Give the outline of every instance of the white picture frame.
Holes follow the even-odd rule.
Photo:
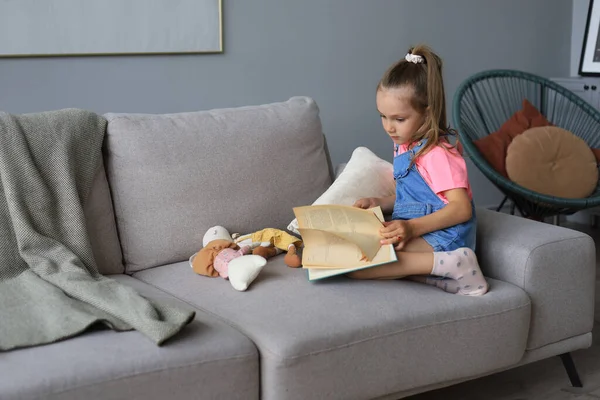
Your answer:
[[[586,24],[582,49],[580,58],[579,75],[584,76],[600,76],[600,2],[595,2],[594,0],[590,0]]]
[[[0,57],[79,56],[104,55],[198,54],[223,52],[222,27],[222,0],[8,0],[0,0]]]

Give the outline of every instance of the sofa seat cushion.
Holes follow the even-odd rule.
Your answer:
[[[524,354],[530,318],[530,301],[525,292],[514,285],[490,279],[491,291],[480,298],[448,294],[434,287],[403,280],[377,281],[356,281],[342,276],[317,282],[308,282],[305,270],[287,268],[279,256],[271,259],[246,292],[238,292],[224,279],[195,275],[187,262],[158,267],[137,273],[133,276],[173,294],[184,300],[223,319],[254,341],[261,355],[261,398],[278,400],[328,398],[355,399],[373,398],[423,385],[476,375],[517,363]]]
[[[0,398],[4,400],[21,399],[112,399],[177,400],[200,399],[257,399],[259,395],[259,363],[257,350],[253,343],[241,333],[201,311],[196,313],[196,319],[160,348],[136,331],[118,333],[110,330],[94,330],[67,340],[44,346],[15,350],[0,355]],[[125,275],[113,275],[113,279],[132,286],[145,296],[179,302],[167,294]]]

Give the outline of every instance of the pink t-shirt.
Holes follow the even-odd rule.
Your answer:
[[[434,193],[436,193],[444,203],[448,203],[448,199],[443,194],[443,192],[452,189],[462,188],[466,189],[470,199],[472,199],[472,193],[468,178],[466,162],[456,149],[445,149],[438,145],[433,147],[425,154],[419,157],[415,163],[418,171]],[[404,144],[399,146],[395,156],[403,153],[408,150],[408,145]]]

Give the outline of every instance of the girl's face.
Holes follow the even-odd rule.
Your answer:
[[[410,101],[414,88],[407,86],[397,88],[381,88],[377,91],[376,98],[377,108],[380,114],[383,127],[395,144],[405,144],[409,142],[413,136],[421,127],[425,121],[425,116],[413,108]]]

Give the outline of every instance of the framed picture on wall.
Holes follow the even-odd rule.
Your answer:
[[[580,59],[579,74],[583,76],[600,76],[600,1],[590,0],[587,18],[581,55]]]
[[[222,36],[222,0],[16,0],[0,0],[0,57],[73,56],[102,55],[223,53]]]

